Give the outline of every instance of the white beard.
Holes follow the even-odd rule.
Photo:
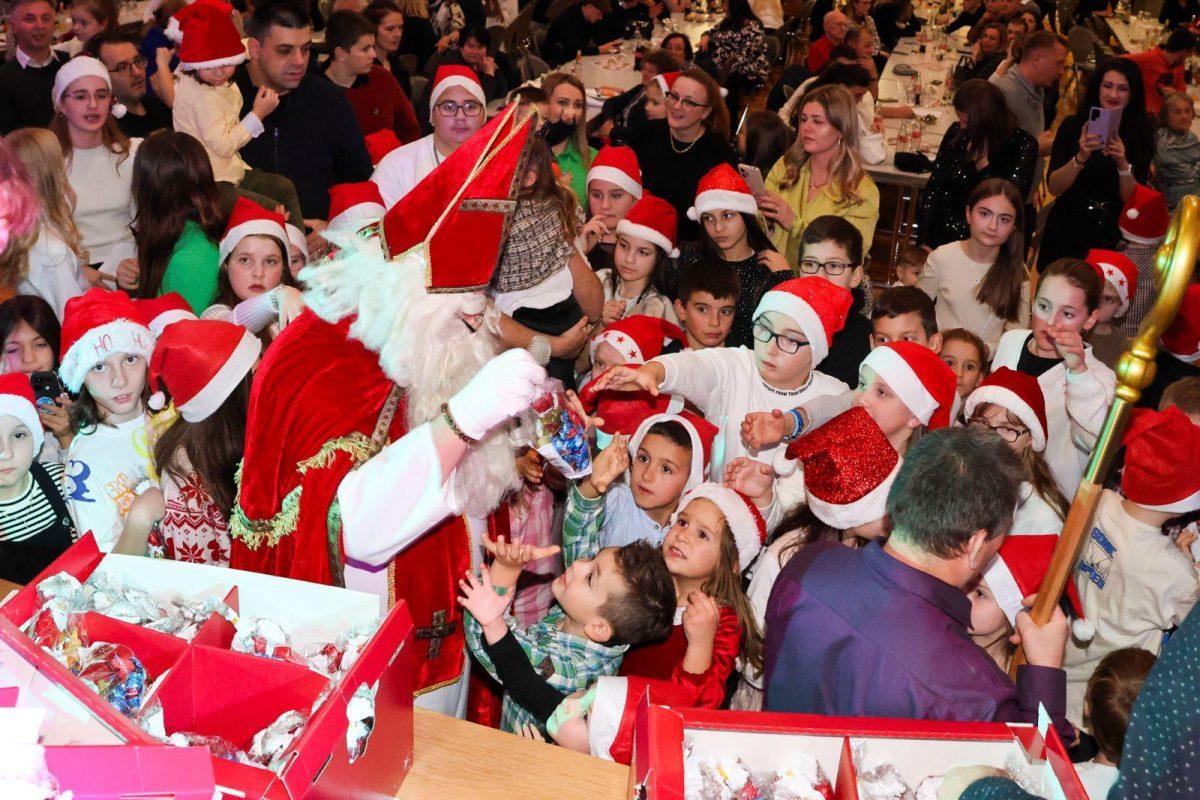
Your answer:
[[[305,269],[300,278],[307,284],[306,303],[321,318],[332,324],[356,313],[358,318],[350,325],[350,335],[378,354],[382,370],[405,391],[409,430],[437,418],[442,404],[463,388],[485,363],[496,355],[500,344],[492,326],[485,324],[472,333],[459,314],[478,314],[486,302],[477,292],[429,294],[424,287],[429,253],[419,245],[390,262],[384,260],[378,239],[335,242],[343,249],[337,258]],[[481,518],[495,510],[506,494],[520,486],[513,445],[506,430],[498,428],[470,449],[454,471],[454,495],[464,503],[464,513]]]

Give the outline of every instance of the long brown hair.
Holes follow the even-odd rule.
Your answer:
[[[743,658],[758,672],[762,671],[764,650],[762,633],[759,628],[751,603],[743,588],[742,579],[742,569],[750,565],[741,565],[737,548],[732,531],[725,520],[720,538],[718,563],[713,573],[702,586],[702,591],[709,595],[719,605],[728,606],[734,611],[742,630],[740,651]]]
[[[866,176],[859,155],[859,135],[856,102],[850,90],[841,85],[826,85],[814,89],[803,96],[799,106],[801,110],[808,104],[815,103],[821,106],[829,122],[841,135],[829,172],[829,184],[839,195],[838,205],[862,202],[856,190]],[[804,149],[802,137],[797,136],[783,157],[786,172],[780,188],[787,189],[798,183],[802,169],[811,162],[811,155]]]
[[[103,146],[112,153],[121,156],[116,162],[118,166],[128,157],[130,149],[130,140],[119,128],[110,107],[101,134]],[[56,135],[63,151],[66,163],[70,164],[74,149],[70,136],[68,123],[61,111],[57,110],[48,128]]]
[[[541,87],[549,100],[556,88],[565,84],[570,86],[578,91],[585,105],[583,117],[577,120],[574,137],[574,143],[579,153],[585,171],[591,164],[591,151],[587,138],[586,108],[587,96],[585,87],[579,79],[573,75],[561,72],[556,72],[548,75],[543,79]]]
[[[710,109],[710,114],[701,122],[707,131],[716,135],[726,142],[730,141],[731,131],[731,123],[728,109],[721,93],[721,87],[709,73],[698,67],[692,67],[681,72],[678,78],[687,78],[701,84],[705,88],[706,100]]]
[[[1030,443],[1018,455],[1029,477],[1029,481],[1037,495],[1049,505],[1060,519],[1065,520],[1070,504],[1059,488],[1042,453],[1036,452]],[[1007,424],[1018,429],[1027,428],[1026,424],[1009,409],[1004,408]],[[986,402],[979,405],[972,416],[977,417],[984,415],[994,403]]]
[[[966,124],[960,126],[956,136],[956,142],[964,144],[968,153],[975,162],[990,153],[995,154],[1001,150],[1016,128],[1016,119],[1006,103],[1003,93],[994,85],[983,79],[973,79],[964,82],[955,94],[953,105],[956,111],[967,116]]]
[[[154,447],[154,462],[159,474],[169,474],[181,486],[190,478],[178,453],[182,452],[201,485],[227,518],[235,503],[235,473],[243,455],[247,412],[254,371],[247,371],[237,386],[215,412],[199,422],[188,422],[181,415],[160,435]]]
[[[1005,179],[991,178],[983,181],[974,188],[968,197],[967,208],[972,210],[979,202],[993,197],[1002,196],[1014,209],[1014,219],[1013,228],[1005,244],[1000,248],[994,261],[983,278],[975,298],[979,302],[991,308],[996,315],[1006,320],[1017,320],[1020,309],[1020,293],[1022,284],[1030,278],[1023,262],[1024,252],[1024,203],[1015,186]]]
[[[548,201],[553,205],[567,240],[572,242],[576,235],[576,217],[577,201],[574,193],[560,184],[555,176],[553,155],[548,145],[539,137],[531,137],[526,168],[528,172],[534,173],[536,177],[532,185],[521,189],[519,193],[519,200]]]
[[[141,298],[158,297],[171,255],[189,220],[196,223],[211,240],[219,239],[221,232],[219,197],[208,155],[199,141],[186,133],[169,130],[160,130],[150,135],[139,148],[135,158],[132,179],[132,193],[137,209],[133,227],[141,274],[137,294]]]

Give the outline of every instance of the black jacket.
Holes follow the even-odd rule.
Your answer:
[[[51,97],[54,80],[58,70],[66,60],[62,54],[54,54],[51,63],[45,67],[22,68],[14,56],[0,64],[0,135],[6,135],[19,127],[46,127],[53,117]]]
[[[860,365],[870,351],[870,338],[873,328],[871,320],[863,315],[865,300],[864,290],[861,286],[852,290],[853,302],[843,329],[833,335],[827,357],[816,368],[823,373],[843,381],[853,390],[858,384],[858,374]]]
[[[334,184],[367,181],[372,173],[372,167],[355,114],[341,89],[322,76],[309,73],[296,89],[281,96],[279,107],[263,120],[265,131],[241,148],[240,155],[253,168],[282,175],[294,182],[305,218],[327,219],[329,203],[328,192]],[[251,110],[257,90],[244,64],[235,72],[235,81],[243,96],[243,115]]]
[[[600,25],[587,22],[580,4],[576,3],[559,14],[550,24],[544,46],[544,56],[550,65],[558,65],[574,59],[576,53],[580,52],[584,55],[596,55],[600,44],[604,43]]]

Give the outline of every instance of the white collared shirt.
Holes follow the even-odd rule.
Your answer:
[[[48,57],[43,62],[39,63],[34,62],[32,57],[23,52],[18,46],[15,51],[15,58],[23,70],[31,67],[38,68],[43,68],[50,65],[57,59],[53,48]]]

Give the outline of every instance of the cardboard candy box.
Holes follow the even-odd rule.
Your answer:
[[[1025,766],[1027,774],[1046,778],[1046,797],[1055,797],[1055,788],[1061,788],[1063,800],[1089,800],[1052,725],[1043,737],[1034,725],[995,723],[969,723],[892,719],[831,717],[802,714],[675,709],[653,704],[649,696],[642,698],[635,726],[629,797],[647,800],[682,800],[685,796],[685,742],[695,755],[717,758],[736,756],[756,775],[772,774],[789,755],[800,752],[814,756],[831,783],[834,800],[861,800],[853,752],[857,746],[865,749],[872,761],[892,764],[913,790],[928,776],[944,774],[953,767],[983,764],[1003,769],[1014,762]]]
[[[219,614],[212,614],[191,641],[90,612],[81,621],[92,640],[127,645],[155,683],[143,699],[140,715],[160,706],[166,735],[181,731],[224,738],[245,751],[253,736],[289,710],[307,711],[324,692],[328,694],[287,751],[278,771],[210,757],[218,791],[226,788],[228,797],[329,800],[365,800],[394,797],[411,763],[413,743],[413,701],[412,622],[403,602],[388,612],[355,661],[332,689],[326,676],[298,664],[231,650],[235,626]],[[0,637],[16,645],[43,676],[75,698],[108,728],[119,743],[144,746],[162,743],[115,709],[20,630],[39,609],[35,586],[43,579],[64,571],[84,583],[95,573],[146,589],[152,596],[219,597],[243,619],[271,619],[287,632],[295,649],[336,640],[339,634],[377,620],[384,612],[377,597],[365,593],[207,565],[100,553],[90,535],[82,538],[33,581],[0,607]],[[347,735],[355,695],[374,695],[374,716],[364,748]]]

